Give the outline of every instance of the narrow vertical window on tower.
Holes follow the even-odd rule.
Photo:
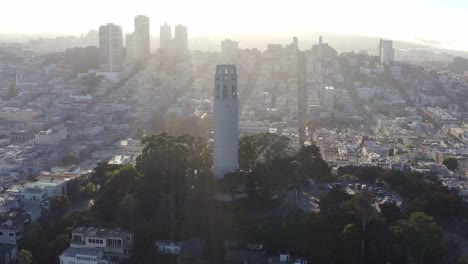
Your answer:
[[[232,98],[236,98],[237,96],[237,90],[235,85],[232,85],[231,89],[232,93]]]
[[[216,98],[219,99],[220,95],[221,85],[218,85],[215,90],[216,90]]]
[[[227,99],[229,95],[228,88],[228,86],[226,85],[224,85],[223,90],[223,99]]]

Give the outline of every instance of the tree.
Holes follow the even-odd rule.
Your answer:
[[[410,257],[411,257],[418,263],[425,263],[425,255],[431,250],[436,250],[439,246],[441,244],[442,238],[441,228],[434,222],[433,218],[421,212],[414,212],[409,217],[409,219],[398,220],[396,226],[392,227],[394,236],[401,237],[408,249]]]
[[[356,193],[350,200],[346,202],[346,206],[354,215],[360,221],[361,225],[361,257],[365,257],[365,241],[367,226],[371,219],[376,215],[377,211],[374,206],[375,200],[375,196],[370,192],[365,190]]]
[[[31,223],[25,228],[23,236],[20,242],[20,248],[24,249],[28,251],[33,255],[35,260],[39,263],[47,263],[46,258],[47,260],[47,239],[46,234],[43,229],[39,223]]]
[[[448,170],[455,171],[458,167],[458,160],[456,158],[452,157],[448,157],[444,159],[442,163],[446,166]]]
[[[343,250],[343,254],[344,262],[347,263],[359,263],[360,240],[360,236],[359,229],[356,225],[352,224],[347,224],[343,229],[342,234]]]
[[[270,133],[261,133],[243,137],[239,140],[239,164],[241,168],[252,168],[261,163],[265,163],[272,160],[282,158],[290,157],[294,154],[294,150],[290,144],[290,140],[288,137]]]
[[[358,178],[355,176],[351,174],[345,174],[341,176],[340,175],[339,180],[340,180],[348,182],[351,182],[358,181]]]
[[[32,260],[33,260],[31,252],[28,251],[24,249],[23,249],[19,252],[18,256],[18,260],[19,264],[32,264]]]
[[[59,262],[58,261],[58,257],[65,249],[69,247],[69,236],[66,234],[59,234],[53,242],[49,244],[48,248],[49,258],[49,263]]]
[[[388,224],[395,224],[398,219],[399,219],[401,215],[401,211],[399,207],[397,206],[395,202],[391,202],[393,203],[384,203],[380,205],[379,204],[381,211],[382,215],[384,216]]]
[[[300,163],[300,171],[304,174],[306,178],[310,179],[310,178],[314,179],[318,182],[325,182],[333,180],[331,173],[331,169],[326,162],[322,159],[319,147],[315,145],[309,145],[307,146],[303,146],[299,151],[296,156],[296,160]]]
[[[352,197],[351,195],[337,188],[334,188],[327,193],[321,196],[318,203],[320,211],[320,213],[330,218],[331,219],[335,219],[337,215],[345,213],[343,206],[343,202],[349,201]]]
[[[74,165],[78,163],[79,161],[79,159],[75,154],[71,153],[64,156],[61,161],[64,166]]]
[[[89,182],[85,185],[80,187],[79,191],[85,195],[87,199],[91,198],[95,194],[98,189],[96,185],[91,182]]]
[[[51,198],[49,202],[49,210],[51,214],[52,215],[58,217],[62,216],[65,212],[67,208],[69,200],[68,199],[66,196],[55,196]]]
[[[95,204],[93,208],[96,214],[107,221],[115,221],[118,214],[119,205],[123,198],[130,194],[136,193],[140,187],[141,179],[141,174],[136,171],[135,166],[127,165],[108,173],[108,178],[98,195],[96,195]]]
[[[117,220],[119,224],[122,228],[129,228],[133,229],[135,224],[138,217],[142,217],[142,215],[138,215],[139,213],[139,201],[136,199],[134,194],[127,194],[122,200],[119,204],[119,207],[117,211]]]
[[[464,257],[459,258],[457,262],[457,264],[468,264],[468,256],[464,256]]]
[[[18,87],[17,89],[16,83],[14,80],[10,85],[8,91],[8,93],[2,98],[5,100],[9,100],[15,97],[19,94]]]

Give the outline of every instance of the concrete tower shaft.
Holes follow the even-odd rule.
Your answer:
[[[233,172],[238,169],[238,100],[237,73],[235,65],[217,65],[215,77],[214,110],[214,154],[213,158],[214,172],[215,177],[219,178],[223,177],[226,173]]]

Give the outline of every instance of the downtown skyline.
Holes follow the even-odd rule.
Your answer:
[[[0,17],[0,34],[19,35],[79,35],[93,29],[98,25],[110,22],[121,25],[125,33],[133,31],[132,17],[139,13],[151,17],[151,35],[158,36],[158,26],[166,22],[173,25],[180,23],[187,25],[193,37],[237,35],[262,33],[274,36],[281,36],[311,32],[382,37],[418,43],[423,43],[442,48],[468,51],[468,38],[463,33],[463,26],[459,19],[468,11],[468,4],[461,1],[411,1],[410,3],[400,0],[389,3],[365,0],[353,1],[312,1],[294,0],[285,5],[278,2],[259,1],[251,2],[244,0],[236,1],[226,12],[226,7],[219,8],[219,3],[212,0],[204,0],[194,3],[187,1],[175,1],[152,4],[138,0],[129,5],[113,5],[111,10],[109,1],[92,2],[88,0],[82,1],[71,9],[69,3],[65,4],[56,0],[47,0],[39,2],[26,0],[19,2],[4,3],[5,10],[19,10],[27,4],[28,9],[21,12],[8,12]],[[435,19],[438,15],[444,19]]]

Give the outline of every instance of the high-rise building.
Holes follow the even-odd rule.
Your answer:
[[[136,39],[136,43],[137,45],[136,50],[138,59],[144,58],[149,55],[151,51],[150,48],[150,21],[149,17],[141,15],[138,15],[134,20],[134,32]]]
[[[335,109],[335,92],[334,87],[328,86],[324,88],[323,93],[323,100],[322,105],[323,103],[323,108],[327,111],[334,111]]]
[[[120,72],[123,68],[123,62],[124,58],[123,53],[123,42],[122,29],[120,26],[109,23],[105,25],[100,26],[99,31],[99,59],[100,69],[105,72]]]
[[[378,51],[381,63],[384,64],[391,64],[394,60],[394,54],[393,41],[391,40],[386,40],[380,39],[378,47]]]
[[[133,62],[137,60],[138,60],[139,56],[138,55],[138,48],[137,50],[138,45],[136,33],[134,32],[135,33],[127,34],[126,35],[126,58],[128,62]]]
[[[221,55],[223,59],[229,62],[232,62],[235,56],[238,51],[239,47],[238,48],[238,43],[239,42],[228,39],[225,39],[225,40],[221,42]]]
[[[167,49],[170,42],[172,38],[172,33],[171,26],[166,23],[165,24],[160,26],[160,48],[164,50],[165,49]]]
[[[223,177],[226,173],[233,172],[238,169],[238,101],[237,78],[236,65],[217,65],[216,69],[215,80],[214,109],[214,153],[213,157],[214,173],[215,177],[219,178]]]
[[[184,26],[180,24],[175,27],[174,43],[176,52],[177,51],[187,51],[188,49],[188,34],[187,27]]]

